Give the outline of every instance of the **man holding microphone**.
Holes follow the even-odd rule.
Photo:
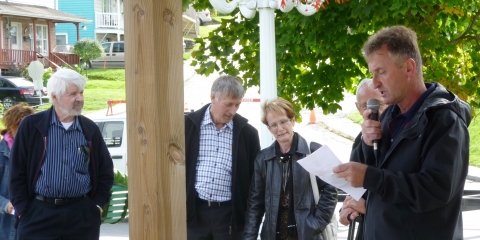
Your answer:
[[[461,202],[469,161],[469,137],[468,126],[471,120],[471,111],[469,106],[455,95],[447,90],[441,84],[424,82],[422,71],[422,61],[415,32],[403,26],[395,26],[382,29],[368,39],[363,48],[363,53],[373,77],[373,85],[381,94],[385,103],[391,105],[384,111],[381,121],[369,120],[372,110],[368,109],[363,112],[364,121],[362,125],[362,144],[351,154],[359,157],[358,162],[351,162],[338,166],[332,170],[340,178],[344,178],[354,187],[363,187],[368,190],[368,194],[364,227],[366,239],[454,239],[455,228],[461,229]],[[373,148],[373,141],[378,139],[378,149],[376,154]]]

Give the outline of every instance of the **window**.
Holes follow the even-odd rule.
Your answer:
[[[34,49],[37,52],[45,56],[49,55],[48,54],[48,35],[47,26],[45,25],[36,25],[36,44],[37,49]],[[32,42],[31,40],[30,49],[34,48],[33,43],[34,36],[31,36]],[[30,25],[30,33],[33,34],[33,25]]]
[[[68,44],[68,40],[67,35],[66,33],[61,33],[63,34],[56,34],[56,45],[66,45]]]
[[[123,53],[124,51],[124,43],[114,43],[112,52],[119,53]]]
[[[108,147],[120,147],[122,143],[123,138],[124,122],[120,121],[111,121],[109,122],[104,122],[102,131],[102,135],[107,146]]]

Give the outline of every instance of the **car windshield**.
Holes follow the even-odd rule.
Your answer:
[[[18,87],[34,87],[34,86],[33,82],[31,82],[25,79],[21,78],[9,78],[8,80]]]

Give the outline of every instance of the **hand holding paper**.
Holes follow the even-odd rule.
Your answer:
[[[340,170],[352,170],[354,169],[347,166],[352,163],[343,164],[335,155],[328,146],[325,145],[320,148],[308,156],[298,161],[298,163],[308,171],[314,174],[327,183],[344,191],[355,199],[359,200],[366,190],[361,187],[357,188],[350,186],[349,182],[343,178],[342,173],[346,175],[350,173]],[[341,164],[339,168],[340,172],[336,175],[333,171],[333,169]],[[342,178],[336,177],[341,174]],[[347,180],[350,177],[351,176],[347,176]],[[361,176],[357,176],[356,179]],[[363,177],[362,179],[362,185],[363,183]]]

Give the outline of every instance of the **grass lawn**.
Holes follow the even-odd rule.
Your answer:
[[[470,139],[470,165],[480,167],[480,121],[479,117],[475,117],[477,118],[474,118],[469,127]]]
[[[113,99],[116,100],[126,99],[125,84],[125,69],[90,69],[88,72],[88,79],[86,87],[84,91],[84,95],[85,99],[83,114],[85,114],[107,108],[107,100]],[[45,104],[45,105],[38,107],[37,111],[45,110],[51,107],[51,104]],[[4,128],[3,122],[0,120],[0,129]]]
[[[479,117],[475,117],[477,118],[474,118],[469,127],[470,139],[470,157],[469,161],[470,165],[478,167],[480,167],[480,121]],[[356,112],[346,116],[350,119],[355,122],[360,124],[361,123],[363,118],[361,116],[358,112]]]
[[[85,113],[103,109],[107,108],[107,101],[112,99],[116,100],[120,100],[125,99],[126,95],[125,88],[125,69],[91,69],[88,73],[88,78],[87,85],[84,92],[85,100],[84,109]]]

